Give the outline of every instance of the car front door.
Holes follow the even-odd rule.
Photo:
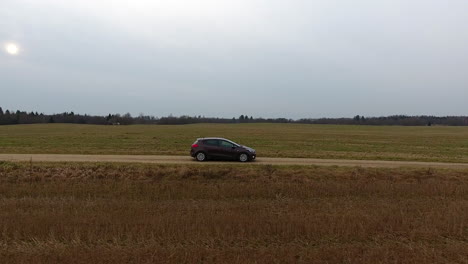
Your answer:
[[[236,146],[233,144],[229,142],[224,140],[220,140],[220,153],[221,151],[222,158],[231,159],[236,159],[237,157],[237,153]]]

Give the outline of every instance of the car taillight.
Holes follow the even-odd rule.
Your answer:
[[[193,143],[192,148],[196,148],[200,146],[198,144],[194,144]]]

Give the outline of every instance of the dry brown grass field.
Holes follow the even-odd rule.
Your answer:
[[[325,167],[237,166],[101,164],[30,164],[0,163],[0,263],[333,263],[468,263],[468,171],[435,169],[376,169]]]

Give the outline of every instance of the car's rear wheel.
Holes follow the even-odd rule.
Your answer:
[[[239,161],[242,162],[247,162],[249,159],[248,155],[245,153],[241,153],[239,156]]]
[[[196,160],[201,162],[206,160],[206,154],[202,152],[200,152],[196,154]]]

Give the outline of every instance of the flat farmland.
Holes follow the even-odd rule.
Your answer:
[[[0,263],[240,263],[416,263],[468,263],[468,171],[440,169],[388,169],[299,166],[294,166],[170,165],[59,163],[16,163],[0,162]]]
[[[0,153],[89,154],[162,155],[187,155],[190,146],[196,138],[213,136],[229,138],[244,145],[255,147],[260,156],[270,157],[346,159],[419,161],[468,162],[468,127],[438,127],[362,126],[281,124],[204,124],[169,126],[151,125],[113,126],[103,126],[64,124],[47,124],[45,125],[24,125],[0,126]]]

